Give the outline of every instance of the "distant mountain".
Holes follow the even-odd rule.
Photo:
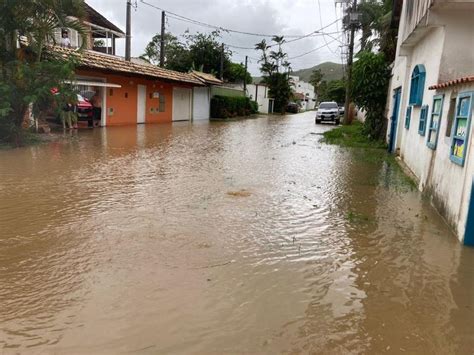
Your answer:
[[[326,62],[315,66],[311,68],[303,69],[292,72],[290,75],[299,76],[301,80],[308,82],[310,78],[312,71],[316,69],[320,69],[323,74],[323,80],[328,82],[334,80],[338,80],[342,79],[343,75],[343,68],[342,64],[335,63],[331,62]]]
[[[311,68],[303,69],[292,72],[291,73],[292,76],[299,76],[301,80],[308,82],[313,70],[317,69],[321,69],[324,76],[323,79],[328,82],[330,81],[342,79],[343,75],[343,68],[342,64],[335,63],[331,62],[326,62],[315,66]],[[253,83],[260,83],[262,77],[253,77]]]

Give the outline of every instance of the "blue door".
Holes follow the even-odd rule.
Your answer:
[[[466,228],[464,240],[464,244],[474,246],[474,184],[473,182],[473,187],[472,189],[470,203],[469,207],[467,220],[466,224]]]
[[[398,118],[400,109],[401,89],[401,87],[400,87],[396,89],[395,88],[393,97],[394,101],[393,112],[392,111],[390,133],[388,151],[392,154],[395,150],[396,146],[396,139]]]

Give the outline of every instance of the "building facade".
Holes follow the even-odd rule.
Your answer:
[[[210,85],[217,85],[222,82],[211,75],[197,72],[189,73],[183,73],[160,68],[137,58],[133,58],[129,61],[115,54],[115,48],[116,40],[125,37],[124,32],[91,7],[85,4],[86,19],[83,23],[87,33],[87,43],[82,43],[83,39],[72,29],[62,28],[57,29],[54,43],[61,43],[59,38],[66,33],[70,41],[70,46],[63,46],[51,45],[46,52],[46,56],[62,59],[73,57],[76,61],[76,81],[73,83],[84,97],[101,97],[96,102],[100,102],[101,110],[100,126],[126,125],[148,123],[162,123],[176,121],[189,121],[195,119],[209,119],[210,107]]]
[[[394,9],[400,8],[397,53],[392,72],[388,104],[390,118],[387,136],[390,151],[397,154],[418,180],[420,190],[425,191],[431,198],[434,205],[455,231],[460,241],[466,244],[474,244],[474,218],[472,190],[474,170],[474,145],[472,141],[473,127],[471,123],[474,100],[474,1],[438,0],[429,0],[407,1],[396,0]]]
[[[304,99],[298,100],[300,105],[303,110],[312,110],[315,108],[317,99],[313,85],[302,80],[297,76],[290,76],[293,82],[293,91],[297,94],[297,97],[301,97]]]

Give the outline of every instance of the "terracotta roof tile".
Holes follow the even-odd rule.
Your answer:
[[[203,82],[190,74],[169,70],[155,66],[151,64],[141,64],[125,61],[123,58],[89,50],[79,51],[73,49],[53,46],[46,49],[46,56],[57,58],[66,58],[73,55],[78,61],[78,66],[81,67],[104,70],[120,73],[126,73],[184,83],[202,86]]]
[[[467,76],[465,77],[464,77],[448,81],[438,84],[430,86],[429,89],[429,90],[433,90],[445,88],[456,85],[464,83],[474,82],[474,76]]]

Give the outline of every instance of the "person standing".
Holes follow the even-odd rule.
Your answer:
[[[71,48],[71,44],[70,40],[68,36],[68,31],[66,30],[62,30],[62,37],[60,43],[61,47],[70,48]]]
[[[100,91],[100,89],[96,87],[97,88],[94,88],[95,93],[94,95],[91,99],[91,103],[93,106],[93,121],[95,122],[99,122],[101,121],[102,107],[102,97]],[[89,127],[93,127],[93,122],[89,122]]]

